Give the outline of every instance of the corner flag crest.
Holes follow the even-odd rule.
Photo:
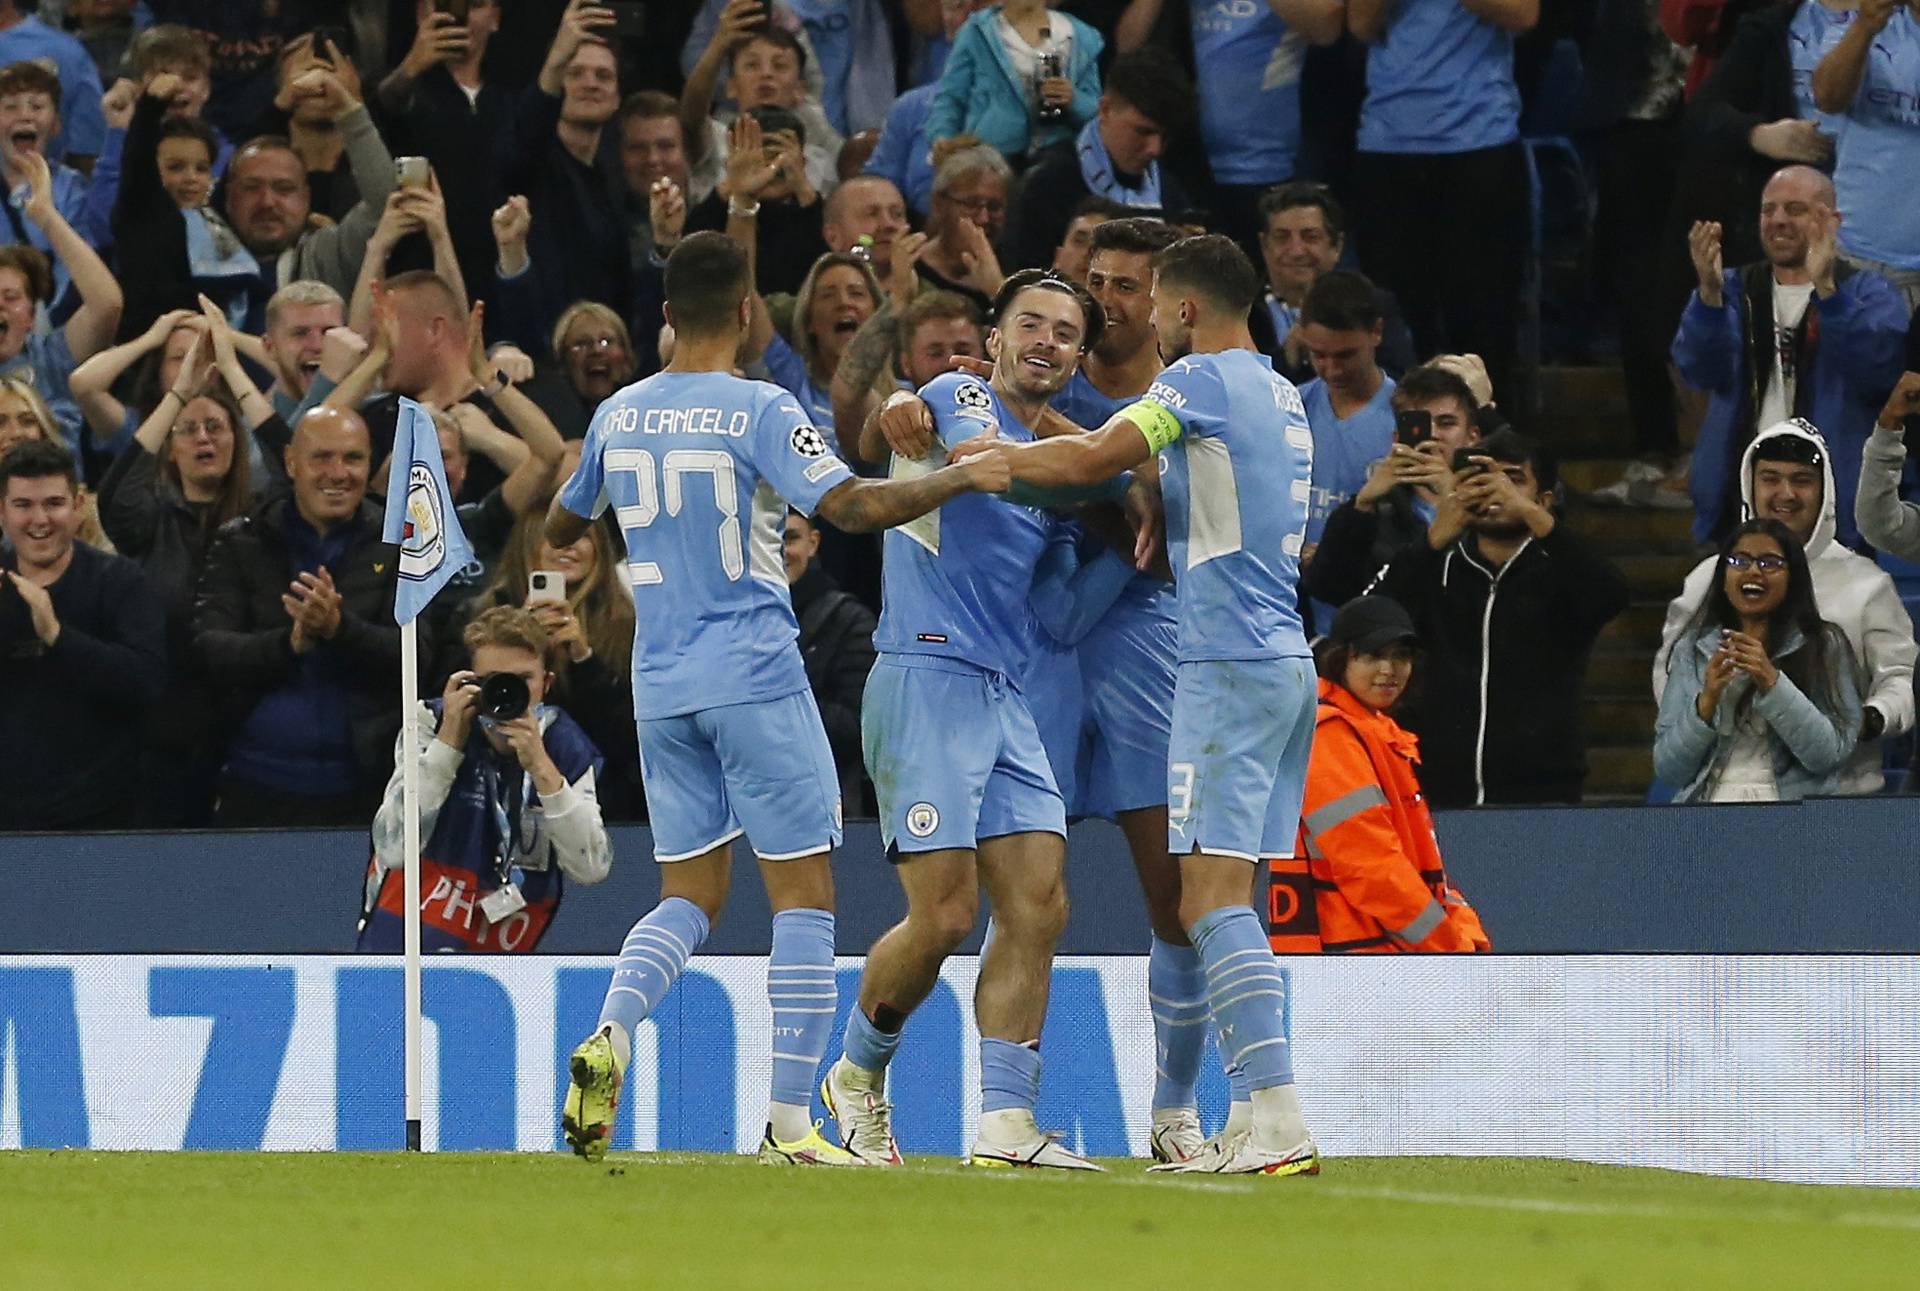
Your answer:
[[[399,546],[395,617],[403,625],[413,619],[445,584],[473,559],[473,550],[460,527],[445,476],[437,430],[430,414],[413,400],[401,398],[387,484],[383,541]]]
[[[400,546],[399,577],[406,579],[429,578],[446,556],[446,538],[442,496],[426,463],[416,462],[410,465],[405,500],[405,518]]]

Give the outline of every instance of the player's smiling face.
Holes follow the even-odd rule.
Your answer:
[[[1079,301],[1065,290],[1035,286],[1019,293],[1009,304],[998,326],[989,334],[988,349],[996,363],[995,377],[1014,394],[1029,398],[1047,398],[1061,389],[1077,367],[1086,326]]]
[[[1095,348],[1103,361],[1115,363],[1127,361],[1153,340],[1151,284],[1152,278],[1151,256],[1103,249],[1092,255],[1087,280],[1089,290],[1105,314],[1106,325]]]

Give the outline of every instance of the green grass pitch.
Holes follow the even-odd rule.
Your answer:
[[[963,1169],[946,1160],[889,1172],[769,1170],[746,1158],[616,1154],[596,1167],[560,1155],[150,1154],[19,1151],[0,1153],[0,1287],[18,1290],[177,1288],[681,1288],[1153,1288],[1157,1291],[1406,1286],[1423,1288],[1891,1288],[1920,1286],[1920,1192],[1788,1186],[1537,1160],[1409,1158],[1332,1160],[1316,1180],[1150,1179],[1139,1162],[1116,1162],[1106,1177]]]

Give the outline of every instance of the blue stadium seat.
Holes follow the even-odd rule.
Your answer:
[[[1539,80],[1533,100],[1520,125],[1527,169],[1530,205],[1529,245],[1523,291],[1520,357],[1525,368],[1537,370],[1543,359],[1542,310],[1544,269],[1550,239],[1573,248],[1573,257],[1584,263],[1591,239],[1594,196],[1585,161],[1572,135],[1583,90],[1584,71],[1577,45],[1571,40],[1557,41]]]

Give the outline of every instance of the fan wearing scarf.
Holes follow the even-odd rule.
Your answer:
[[[182,78],[165,71],[151,79],[134,110],[123,151],[123,171],[113,213],[115,241],[123,264],[142,266],[141,274],[127,276],[132,298],[128,312],[132,326],[144,326],[151,318],[203,295],[212,300],[235,328],[244,328],[248,307],[248,289],[258,278],[258,265],[228,224],[210,204],[220,140],[208,123],[196,116],[167,115]]]
[[[1149,48],[1122,55],[1112,64],[1095,116],[1082,127],[1077,136],[1038,153],[1015,208],[1006,263],[1009,269],[1049,265],[1080,204],[1091,194],[1141,215],[1187,209],[1192,203],[1177,179],[1160,164],[1170,135],[1180,130],[1194,111],[1194,87],[1177,61],[1162,50]]]
[[[472,669],[453,674],[441,699],[428,702],[417,728],[421,825],[421,929],[423,950],[525,953],[535,950],[561,904],[565,878],[586,884],[599,883],[610,871],[611,849],[595,790],[603,759],[583,730],[565,712],[542,702],[553,677],[547,669],[547,635],[536,617],[524,608],[498,605],[479,614],[464,632]],[[401,949],[404,914],[401,875],[404,852],[401,751],[372,828],[373,858],[367,872],[357,946],[362,952],[393,953]]]

